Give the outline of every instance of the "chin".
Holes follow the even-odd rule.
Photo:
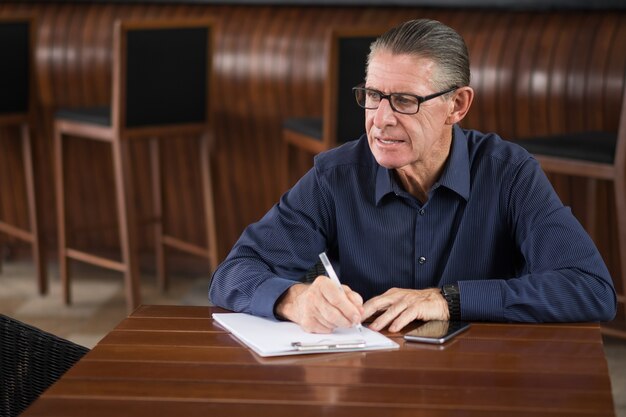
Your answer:
[[[370,140],[370,149],[378,164],[388,169],[396,169],[404,166],[411,162],[407,157],[408,149],[404,146],[397,145],[397,148],[381,148],[374,140],[373,144]]]
[[[378,164],[385,168],[390,169],[397,169],[402,167],[406,165],[406,161],[404,161],[399,158],[393,156],[387,155],[381,155],[380,152],[374,152],[374,156]]]

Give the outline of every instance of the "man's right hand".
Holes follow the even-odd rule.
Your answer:
[[[289,288],[278,302],[275,310],[278,315],[299,325],[306,331],[312,333],[330,333],[336,328],[345,328],[352,327],[361,322],[364,313],[362,297],[345,285],[342,286],[343,290],[338,287],[326,276],[318,276],[312,284],[296,284]]]

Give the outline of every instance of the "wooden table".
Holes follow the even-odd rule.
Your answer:
[[[23,416],[187,416],[284,416],[295,417],[318,416],[502,416],[615,416],[611,388],[599,327],[595,324],[521,325],[515,324],[474,324],[472,328],[443,347],[404,342],[400,334],[387,334],[402,345],[399,350],[261,358],[239,343],[212,321],[211,313],[223,310],[208,307],[142,306],[101,340],[99,344],[30,407]]]

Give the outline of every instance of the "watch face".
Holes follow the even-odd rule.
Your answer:
[[[447,284],[449,285],[444,285],[442,289],[445,296],[446,295],[455,295],[459,294],[459,290],[457,286],[453,284]]]

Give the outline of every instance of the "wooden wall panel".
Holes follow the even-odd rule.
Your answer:
[[[107,104],[110,100],[112,25],[117,17],[213,16],[217,23],[215,61],[215,145],[213,151],[213,170],[220,257],[224,257],[245,226],[259,218],[281,195],[281,128],[284,117],[321,115],[323,78],[326,65],[324,35],[331,25],[392,25],[410,18],[434,17],[456,28],[465,37],[470,50],[476,101],[463,126],[496,132],[510,138],[587,129],[616,131],[626,68],[624,49],[626,42],[626,12],[548,12],[544,13],[375,7],[326,7],[133,4],[43,3],[2,2],[0,14],[28,12],[38,16],[37,63],[38,96],[41,102],[35,145],[41,207],[44,211],[44,231],[50,247],[56,246],[51,133],[52,113],[59,107]],[[96,142],[76,141],[68,146],[66,160],[75,174],[70,177],[70,208],[75,228],[70,238],[82,246],[117,248],[110,157]],[[172,233],[199,243],[204,242],[198,172],[194,157],[195,149],[190,138],[173,138],[162,145],[166,151],[166,220]],[[141,248],[148,252],[152,245],[148,153],[146,145],[139,143],[133,148]],[[10,163],[0,167],[1,214],[18,222],[24,222],[24,203],[10,196],[23,181]],[[584,214],[577,179],[554,178],[559,193],[581,218]],[[615,261],[610,231],[599,245],[610,264]],[[293,158],[300,173],[309,166],[310,155]],[[12,145],[0,144],[0,162],[11,159]],[[603,209],[609,212],[607,196],[603,198]],[[1,131],[2,138],[16,135],[10,132]]]

